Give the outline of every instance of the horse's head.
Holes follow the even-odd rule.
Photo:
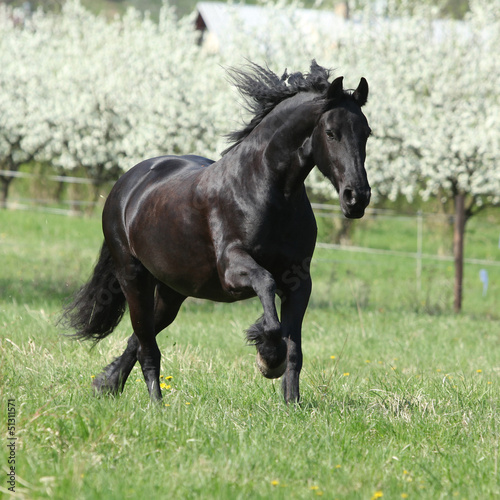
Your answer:
[[[364,212],[370,201],[371,191],[364,166],[366,154],[366,143],[371,131],[366,118],[360,108],[367,102],[368,92],[368,83],[362,78],[357,89],[351,94],[345,92],[343,88],[343,77],[339,77],[331,83],[327,92],[325,109],[313,133],[312,144],[315,163],[323,174],[330,180],[339,194],[341,210],[347,218],[359,218],[363,216]]]

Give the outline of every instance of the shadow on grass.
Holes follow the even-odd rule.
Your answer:
[[[33,307],[50,304],[62,308],[65,304],[69,302],[78,289],[80,285],[76,283],[67,283],[49,276],[45,276],[37,279],[24,279],[0,278],[0,298],[3,303],[8,303],[27,304]]]

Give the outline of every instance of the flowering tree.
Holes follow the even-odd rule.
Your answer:
[[[17,170],[20,165],[36,155],[38,160],[50,162],[64,173],[80,167],[99,185],[146,157],[169,153],[180,154],[192,152],[213,156],[221,145],[218,136],[227,107],[220,86],[226,86],[219,56],[207,53],[197,45],[192,19],[177,20],[172,9],[165,5],[157,24],[131,8],[125,16],[108,21],[85,10],[78,1],[67,1],[60,14],[36,12],[31,18],[0,5],[0,55],[2,92],[0,96],[0,162],[8,168]]]
[[[429,8],[413,9],[412,17],[397,9],[392,20],[374,21],[368,12],[360,26],[354,26],[346,35],[341,53],[347,65],[350,61],[363,70],[372,88],[369,112],[375,133],[368,156],[371,179],[379,193],[394,197],[400,192],[410,198],[418,194],[425,199],[434,196],[444,203],[454,199],[455,211],[454,250],[455,260],[455,311],[461,311],[462,299],[463,246],[466,220],[489,204],[499,204],[500,200],[500,94],[496,77],[500,72],[500,3],[483,0],[470,1],[470,11],[463,22],[436,20],[435,11]]]
[[[46,105],[48,90],[43,72],[36,63],[38,56],[38,43],[32,32],[19,26],[23,22],[22,17],[17,17],[13,11],[0,4],[0,85],[0,169],[6,173],[0,173],[1,190],[0,197],[0,208],[5,208],[10,185],[19,167],[35,158],[50,140],[50,112]]]
[[[71,68],[59,82],[64,98],[59,101],[62,120],[57,128],[60,135],[54,143],[55,150],[50,152],[56,163],[65,168],[83,166],[90,177],[99,182],[116,176],[119,171],[126,170],[143,158],[163,154],[180,154],[196,151],[207,154],[213,153],[215,148],[215,129],[223,108],[216,88],[221,78],[198,78],[198,72],[202,75],[213,74],[218,61],[217,56],[208,56],[196,45],[196,35],[189,20],[178,21],[170,8],[164,7],[158,24],[130,9],[124,17],[108,22],[87,12],[76,2],[69,2],[64,7],[59,39],[63,41],[54,51],[61,58],[61,68]]]

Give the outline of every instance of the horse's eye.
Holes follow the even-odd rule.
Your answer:
[[[329,129],[325,131],[326,135],[329,139],[339,141],[340,139],[339,135],[337,133],[330,129]]]

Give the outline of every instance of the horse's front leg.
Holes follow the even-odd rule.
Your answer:
[[[275,303],[276,283],[271,273],[256,263],[252,257],[241,249],[232,247],[226,250],[224,257],[221,261],[219,269],[224,288],[235,296],[249,292],[255,293],[260,300],[263,308],[263,316],[247,330],[247,338],[250,343],[255,345],[257,350],[257,364],[262,374],[268,378],[278,378],[284,373],[286,361],[286,345],[282,337],[282,331]]]
[[[281,311],[282,329],[287,348],[286,363],[286,370],[282,382],[284,396],[286,404],[297,402],[298,404],[300,398],[299,385],[299,378],[302,366],[303,359],[301,345],[301,331],[303,318],[308,304],[311,291],[311,280],[309,275],[301,281],[298,288],[285,294],[282,301]]]

